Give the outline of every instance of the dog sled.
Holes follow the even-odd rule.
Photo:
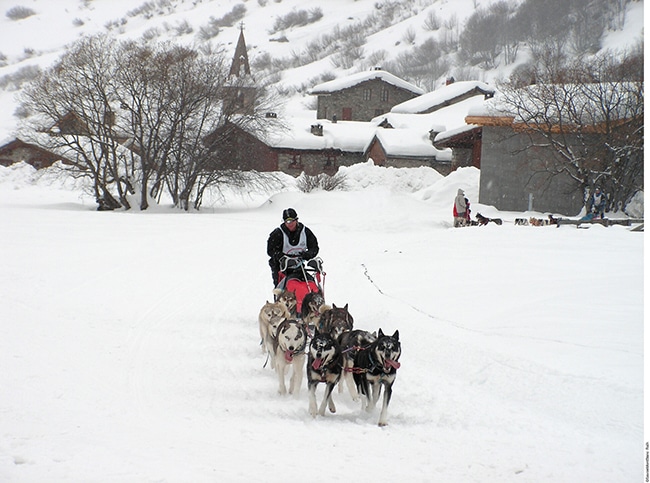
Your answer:
[[[279,283],[275,288],[279,291],[286,291],[295,293],[296,299],[296,309],[298,314],[301,314],[302,304],[305,297],[310,293],[319,293],[324,296],[324,287],[325,273],[322,268],[322,260],[318,257],[309,260],[305,260],[299,257],[287,256],[283,256],[280,261]]]

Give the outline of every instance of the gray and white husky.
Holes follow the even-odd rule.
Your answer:
[[[321,292],[309,292],[304,298],[302,302],[301,313],[301,318],[303,322],[308,328],[315,327],[319,325],[322,312],[321,309],[325,306],[326,310],[330,308],[325,305],[325,301]]]
[[[279,386],[279,394],[287,394],[285,382],[285,377],[288,367],[292,366],[292,373],[290,379],[289,394],[298,394],[302,380],[306,357],[305,351],[307,344],[307,333],[302,323],[292,319],[283,321],[278,327],[276,336],[274,342],[274,348],[272,356],[274,360],[274,366],[278,374]]]
[[[297,311],[297,300],[295,292],[291,292],[287,290],[277,288],[273,290],[274,301],[283,303],[287,308],[290,313],[292,318],[296,318],[298,316]]]
[[[261,340],[262,352],[272,355],[278,326],[284,321],[290,318],[290,313],[284,304],[279,302],[271,302],[267,301],[260,310],[258,317],[259,328]],[[271,362],[274,369],[274,361],[272,357]]]
[[[317,329],[309,347],[307,365],[307,378],[309,394],[309,412],[314,418],[317,414],[324,415],[326,404],[332,413],[336,412],[336,408],[332,398],[332,391],[335,385],[339,382],[343,369],[343,359],[338,342],[328,333],[320,332]],[[325,383],[325,393],[320,407],[318,407],[316,399],[316,390],[319,383]]]
[[[379,328],[377,339],[365,350],[360,351],[355,355],[353,376],[358,390],[362,396],[362,408],[371,411],[376,406],[382,385],[384,389],[383,402],[378,424],[378,426],[387,426],[387,411],[392,395],[392,387],[396,377],[397,370],[400,366],[399,359],[401,355],[401,346],[399,340],[399,333],[397,329],[392,336],[387,336]]]

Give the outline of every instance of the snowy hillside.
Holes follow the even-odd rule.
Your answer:
[[[430,169],[392,169],[363,164],[346,169],[350,191],[301,193],[291,186],[279,193],[255,193],[187,215],[160,207],[157,212],[96,212],[94,201],[62,185],[48,169],[37,172],[25,164],[0,169],[0,229],[4,251],[0,263],[0,481],[16,483],[196,482],[309,481],[492,483],[643,482],[643,235],[621,226],[584,228],[515,226],[513,214],[474,204],[476,212],[503,218],[503,225],[452,229],[451,203],[459,186],[474,200],[478,192],[478,170],[466,167],[445,178]],[[378,411],[363,414],[347,393],[334,392],[338,413],[311,418],[305,383],[297,397],[279,397],[277,379],[260,352],[257,315],[272,289],[265,251],[266,238],[289,205],[318,236],[326,273],[325,292],[327,302],[350,307],[357,329],[399,331],[403,354],[385,429],[377,426]]]
[[[131,0],[26,0],[19,2],[4,0],[0,2],[0,140],[4,140],[16,129],[17,119],[14,115],[18,105],[14,95],[36,66],[44,69],[58,59],[66,45],[85,35],[109,31],[119,38],[142,38],[196,45],[210,44],[232,55],[242,21],[252,64],[267,59],[287,61],[300,56],[300,66],[287,65],[281,78],[274,80],[276,87],[287,96],[288,107],[300,110],[313,109],[314,98],[305,94],[307,89],[329,78],[345,75],[405,56],[430,41],[458,35],[468,17],[478,8],[487,8],[498,0],[406,0],[401,2],[369,0],[330,0],[323,2],[296,0],[155,0],[138,2]],[[310,61],[304,59],[312,55],[318,57],[319,41],[328,46],[326,35],[365,24],[372,24],[358,61],[349,66],[343,65],[338,57],[345,48],[335,49],[324,57]],[[626,3],[623,27],[607,30],[602,48],[628,49],[642,38],[643,24],[643,1]],[[491,82],[506,75],[515,67],[516,63],[488,70],[470,69],[482,81]],[[468,73],[467,66],[453,66],[441,76],[437,86],[442,85],[445,75]],[[311,17],[306,24],[289,23],[302,16]],[[443,25],[435,30],[431,27],[432,19],[438,19]],[[523,47],[517,61],[522,63],[528,57]],[[26,17],[13,13],[14,9],[26,11]],[[391,18],[391,24],[381,25],[386,18]]]

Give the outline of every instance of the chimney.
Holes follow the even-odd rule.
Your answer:
[[[311,133],[316,136],[323,136],[323,126],[320,124],[314,124],[316,125],[311,125]]]

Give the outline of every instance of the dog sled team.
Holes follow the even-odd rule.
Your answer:
[[[299,394],[304,374],[306,375],[309,400],[308,411],[313,416],[324,415],[327,407],[331,413],[337,412],[332,393],[338,384],[340,394],[346,386],[353,400],[361,400],[362,410],[372,411],[383,393],[382,405],[378,422],[379,426],[387,425],[387,414],[401,354],[401,347],[397,330],[391,335],[384,334],[381,328],[375,333],[356,329],[347,304],[342,307],[325,304],[324,291],[325,274],[322,269],[322,260],[317,257],[319,250],[317,238],[310,229],[298,221],[297,212],[292,208],[283,210],[283,223],[268,236],[267,249],[274,284],[273,301],[268,301],[262,306],[258,318],[262,349],[277,376],[280,394]],[[319,384],[324,384],[323,400],[318,404],[316,393]],[[286,378],[290,381],[287,389]]]
[[[476,217],[476,221],[471,220],[470,213],[471,215],[470,203],[463,190],[459,188],[457,194],[454,200],[453,207],[454,227],[475,226],[484,226],[491,222],[501,226],[503,221],[499,218],[489,218],[477,213]]]

